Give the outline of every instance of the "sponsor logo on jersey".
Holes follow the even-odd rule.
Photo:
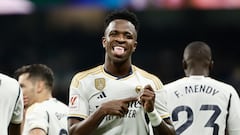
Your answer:
[[[104,78],[99,78],[95,79],[95,88],[98,90],[103,90],[105,88],[106,82]]]
[[[69,104],[70,108],[75,109],[77,109],[78,105],[79,97],[79,95],[72,95],[70,99]]]

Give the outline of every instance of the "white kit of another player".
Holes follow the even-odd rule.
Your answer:
[[[173,83],[171,83],[165,86],[168,92],[168,101],[169,111],[172,115],[172,120],[175,127],[178,135],[192,135],[193,131],[197,135],[224,135],[226,127],[230,135],[240,135],[240,128],[239,124],[240,118],[240,101],[238,96],[235,90],[232,86],[226,84],[215,80],[209,77],[199,76],[189,76],[181,79]]]
[[[19,128],[23,118],[23,97],[22,92],[18,83],[17,80],[14,79],[2,74],[0,74],[0,93],[1,97],[0,104],[0,135],[8,135],[8,130],[9,124],[15,124],[19,126]],[[14,129],[10,128],[9,130],[11,130],[15,133],[19,133],[20,135],[20,128],[18,129]]]

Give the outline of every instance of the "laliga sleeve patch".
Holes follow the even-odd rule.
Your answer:
[[[79,107],[79,102],[80,98],[79,100],[80,96],[78,95],[71,95],[70,99],[69,104],[70,109],[78,109]]]

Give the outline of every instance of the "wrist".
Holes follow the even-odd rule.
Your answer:
[[[151,123],[153,127],[155,127],[159,125],[160,125],[160,124],[162,121],[163,120],[155,109],[151,112],[147,112],[147,114]]]

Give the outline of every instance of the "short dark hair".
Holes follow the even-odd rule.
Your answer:
[[[53,87],[54,75],[52,69],[47,66],[43,64],[34,64],[30,65],[25,65],[17,69],[14,74],[14,76],[18,81],[18,77],[23,74],[28,73],[29,73],[29,78],[38,78],[44,81],[45,81],[47,87],[48,86],[52,91]]]
[[[106,16],[104,23],[104,30],[106,30],[107,26],[108,28],[109,23],[113,21],[113,20],[120,19],[128,20],[129,21],[134,25],[137,32],[139,31],[139,22],[137,17],[135,13],[134,15],[134,13],[127,10],[116,10],[114,11],[113,11]]]

